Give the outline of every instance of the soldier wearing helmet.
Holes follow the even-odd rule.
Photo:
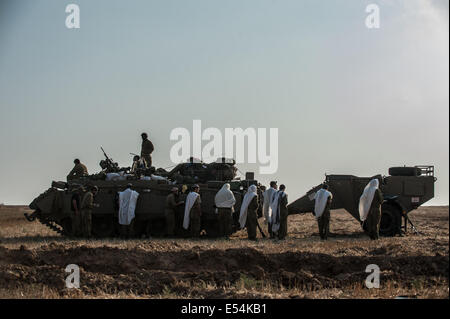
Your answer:
[[[148,137],[147,133],[143,133],[141,134],[142,140],[141,153],[141,157],[142,157],[145,163],[147,168],[153,167],[152,166],[152,161],[151,154],[154,150],[154,147],[152,143],[148,138]]]
[[[131,170],[131,173],[137,174],[144,170],[146,165],[144,161],[139,155],[135,155],[133,158],[133,162]]]
[[[177,187],[173,187],[171,190],[170,194],[167,196],[166,201],[165,214],[167,230],[167,236],[173,236],[174,234],[175,227],[176,213],[178,210],[179,206],[184,204],[184,202],[179,200],[179,191]]]
[[[75,166],[73,168],[69,173],[67,177],[67,181],[72,180],[83,176],[87,176],[88,175],[88,171],[86,166],[85,165],[81,163],[79,159],[75,159],[74,162]]]
[[[83,237],[91,238],[92,218],[92,209],[95,207],[99,207],[99,204],[94,203],[94,199],[98,192],[98,186],[91,186],[90,190],[84,194],[81,204],[81,225]]]
[[[80,207],[81,201],[81,197],[85,189],[81,186],[75,189],[74,189],[72,194],[71,201],[71,210],[72,232],[72,236],[78,237],[77,236],[81,235],[81,212]]]
[[[185,210],[183,224],[183,228],[186,229],[190,228],[191,236],[194,238],[199,238],[201,230],[201,214],[202,216],[201,208],[200,187],[196,184],[192,186],[191,191],[186,198]]]

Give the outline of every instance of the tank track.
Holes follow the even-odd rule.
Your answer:
[[[66,233],[62,227],[54,222],[55,221],[51,221],[45,218],[41,218],[40,216],[36,216],[37,220],[42,224],[46,226],[52,230],[64,236]]]

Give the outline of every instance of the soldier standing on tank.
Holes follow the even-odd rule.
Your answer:
[[[81,204],[81,218],[82,232],[83,236],[89,238],[91,237],[92,219],[92,209],[95,207],[99,207],[99,204],[94,203],[94,198],[98,192],[98,186],[92,186],[90,190],[84,195]]]
[[[88,171],[86,166],[85,165],[81,163],[79,159],[75,159],[74,162],[75,166],[74,167],[69,173],[67,177],[67,181],[72,180],[83,176],[87,176],[88,175]]]
[[[154,148],[153,144],[148,138],[148,137],[147,133],[142,133],[141,135],[142,139],[141,156],[143,159],[145,163],[147,168],[153,167],[152,166],[152,161],[151,154],[154,150]]]
[[[179,200],[179,192],[177,187],[173,187],[170,194],[167,196],[166,201],[165,214],[167,230],[167,236],[173,236],[174,234],[175,226],[176,210],[177,212],[179,206],[184,204],[184,202]]]

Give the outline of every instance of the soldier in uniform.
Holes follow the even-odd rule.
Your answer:
[[[140,172],[138,171],[145,169],[145,164],[143,160],[141,159],[139,155],[135,155],[133,158],[133,163],[130,172],[134,174],[136,174]]]
[[[74,162],[75,166],[74,167],[69,173],[67,177],[67,181],[72,180],[83,176],[87,176],[88,175],[88,171],[86,166],[85,165],[81,163],[79,159],[75,159]]]
[[[381,219],[381,205],[384,199],[381,191],[378,187],[374,194],[373,198],[368,215],[366,221],[367,228],[369,236],[373,241],[379,239],[379,231]]]
[[[332,194],[328,190],[328,185],[323,183],[322,189],[317,192],[315,196],[315,209],[313,213],[317,220],[318,224],[320,238],[327,241],[329,233],[330,213],[330,209],[332,201]]]
[[[225,237],[227,240],[231,234],[232,230],[232,214],[234,210],[234,205],[236,202],[233,192],[230,189],[230,183],[225,183],[216,195],[215,198],[215,205],[218,213],[219,229],[220,236]]]
[[[287,225],[288,213],[287,204],[288,202],[287,195],[285,192],[286,187],[282,184],[279,189],[281,190],[279,191],[285,193],[279,196],[280,223],[280,227],[278,233],[278,237],[280,240],[284,240],[287,235],[287,229],[288,229]]]
[[[256,240],[257,220],[257,210],[259,206],[258,201],[257,189],[255,185],[251,185],[248,190],[244,197],[241,207],[240,215],[239,220],[241,229],[247,226],[248,240]]]
[[[98,192],[98,186],[92,186],[90,191],[86,192],[82,199],[81,206],[81,224],[82,232],[83,236],[89,238],[91,237],[92,220],[92,208],[100,206],[94,202],[94,198]]]
[[[192,238],[198,238],[200,237],[201,225],[201,214],[202,216],[201,207],[201,200],[200,195],[198,195],[190,211],[190,226],[191,234]],[[198,185],[194,185],[193,188],[193,192],[199,194],[200,187]]]
[[[145,163],[147,168],[150,168],[152,165],[152,161],[151,154],[154,150],[154,147],[152,143],[148,138],[148,137],[147,133],[142,133],[141,135],[142,139],[141,156],[143,159]]]
[[[166,201],[165,214],[167,230],[167,235],[169,236],[173,236],[174,234],[175,226],[175,222],[176,212],[179,206],[184,204],[184,202],[179,200],[179,194],[178,189],[177,187],[173,187],[170,194],[167,196]]]
[[[250,203],[248,207],[247,227],[248,239],[252,240],[256,240],[257,230],[257,210],[259,206],[257,197],[254,197]]]
[[[375,178],[370,180],[364,189],[359,202],[359,209],[360,219],[363,224],[366,228],[367,233],[372,240],[375,240],[379,238],[379,230],[381,218],[381,205],[383,201],[383,195],[379,187],[379,180]]]
[[[277,182],[275,181],[271,181],[270,184],[270,188],[268,188],[265,192],[264,190],[263,196],[264,200],[263,201],[263,213],[265,220],[265,221],[268,225],[268,232],[270,236],[270,238],[274,238],[274,235],[272,231],[271,214],[272,216],[271,208],[272,202],[274,198],[274,194],[276,194],[278,189]]]
[[[80,210],[81,204],[81,196],[84,191],[83,187],[78,187],[80,188],[75,189],[72,196],[71,201],[71,211],[72,231],[72,235],[76,237],[80,236],[81,234],[81,208]]]

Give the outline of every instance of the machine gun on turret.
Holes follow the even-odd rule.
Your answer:
[[[108,157],[108,156],[102,147],[100,147],[105,157],[105,160],[101,160],[99,164],[103,171],[107,173],[117,172],[121,171],[117,162],[113,162],[112,158]]]

